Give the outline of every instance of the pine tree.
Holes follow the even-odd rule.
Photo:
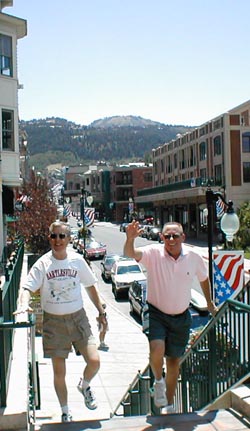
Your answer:
[[[49,250],[49,244],[48,237],[49,227],[52,222],[56,220],[57,216],[57,210],[52,198],[46,179],[37,175],[32,170],[29,181],[24,181],[21,193],[23,197],[23,210],[17,212],[17,216],[18,220],[16,224],[17,234],[24,238],[26,250],[38,254],[42,254]]]

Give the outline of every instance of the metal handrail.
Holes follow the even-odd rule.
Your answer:
[[[28,415],[29,424],[35,424],[36,415],[35,412],[40,403],[40,395],[39,380],[37,372],[35,349],[35,331],[36,319],[34,314],[27,314],[27,317],[24,317],[23,320],[17,319],[17,321],[0,322],[0,334],[6,331],[13,330],[17,330],[21,328],[27,328],[28,332],[29,339],[30,361],[28,357],[27,372],[29,383],[29,404],[27,409]],[[4,368],[0,368],[1,380],[1,388],[0,392],[1,396],[1,407],[6,407],[7,397],[7,393],[6,376],[4,376]]]
[[[23,261],[24,250],[24,246],[22,242],[17,242],[15,250],[6,264],[5,271],[5,282],[0,290],[0,322],[2,326],[7,322],[11,322],[13,318],[13,313],[16,308],[20,281]],[[0,331],[0,343],[1,347],[0,352],[0,407],[4,406],[6,399],[6,389],[8,385],[8,379],[12,356],[13,342],[14,328],[7,328],[9,330]]]

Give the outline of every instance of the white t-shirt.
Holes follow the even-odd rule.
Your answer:
[[[67,252],[67,257],[62,260],[55,259],[52,254],[51,250],[39,259],[32,267],[29,273],[26,282],[22,287],[34,292],[40,289],[41,301],[41,306],[44,311],[53,314],[61,315],[73,313],[77,311],[83,307],[83,300],[81,292],[82,285],[86,288],[95,284],[97,279],[83,257],[73,252]]]
[[[163,245],[148,245],[139,249],[143,252],[140,262],[147,268],[147,301],[163,312],[169,314],[177,314],[181,313],[189,307],[191,296],[191,290],[194,279],[197,277],[199,281],[204,281],[207,277],[207,269],[202,257],[192,250],[189,249],[183,245],[181,254],[176,261],[167,253]]]

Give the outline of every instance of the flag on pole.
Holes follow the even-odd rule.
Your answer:
[[[226,250],[219,250],[213,253],[213,277],[214,297],[216,305],[220,305],[222,303],[231,296],[235,296],[243,287],[244,270],[244,251]]]
[[[69,204],[65,204],[64,207],[63,212],[63,216],[65,217],[69,217],[69,216],[71,212],[71,206]]]
[[[225,211],[225,205],[221,198],[219,197],[216,202],[216,211],[217,219],[220,219],[223,215]]]
[[[88,227],[92,226],[94,222],[95,210],[94,208],[85,208],[84,211],[84,221],[86,226]]]

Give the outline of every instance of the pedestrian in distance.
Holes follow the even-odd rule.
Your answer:
[[[99,334],[99,339],[100,343],[98,347],[98,350],[107,351],[109,350],[109,346],[105,343],[105,338],[106,334],[109,329],[108,326],[108,322],[106,318],[106,321],[104,323],[99,321],[101,320],[97,317],[98,326]],[[106,310],[106,304],[102,304],[103,309]]]
[[[97,280],[90,267],[82,257],[66,248],[70,241],[70,227],[66,222],[56,221],[49,228],[49,239],[51,250],[45,254],[33,265],[23,286],[21,287],[17,310],[14,314],[18,314],[32,311],[29,304],[31,294],[40,290],[41,304],[43,311],[43,345],[44,357],[51,358],[54,376],[54,386],[62,412],[61,421],[70,423],[73,419],[68,404],[68,393],[66,383],[66,360],[73,347],[82,355],[86,363],[83,373],[77,388],[84,397],[85,405],[90,409],[97,409],[97,402],[89,384],[98,371],[100,366],[99,354],[97,350],[96,344],[84,306],[82,294],[82,285],[86,290],[89,297],[99,313],[98,319],[101,324],[106,324],[106,314],[99,296],[96,285]]]
[[[136,238],[140,235],[141,231],[138,221],[132,221],[126,228],[126,241],[124,247],[124,255],[134,258],[145,266],[147,270],[148,288],[147,292],[148,314],[149,321],[148,336],[150,352],[150,364],[154,377],[153,393],[155,406],[162,409],[162,413],[174,413],[174,398],[179,374],[180,360],[185,351],[189,338],[191,323],[191,316],[189,311],[192,283],[196,275],[199,281],[207,303],[208,311],[214,316],[218,310],[211,298],[211,288],[207,272],[207,268],[201,256],[192,249],[184,245],[185,235],[181,224],[173,221],[165,224],[160,235],[163,244],[149,245],[137,248],[134,243]],[[163,373],[164,364],[166,368],[166,376],[164,380]]]

